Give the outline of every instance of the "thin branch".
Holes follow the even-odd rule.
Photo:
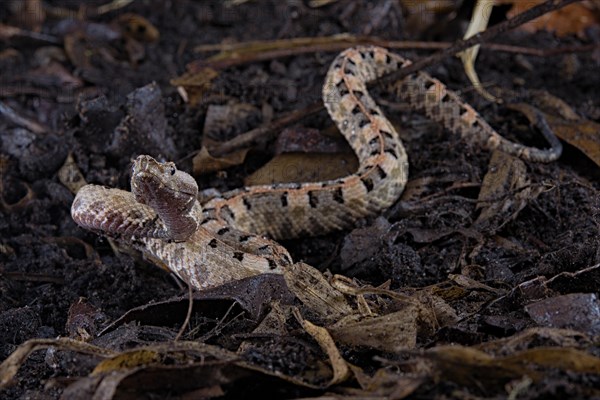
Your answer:
[[[174,341],[178,341],[181,337],[189,325],[191,318],[194,302],[192,285],[188,282],[186,282],[188,286],[188,307],[185,319],[179,331],[174,339]]]

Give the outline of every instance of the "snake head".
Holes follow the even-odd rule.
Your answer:
[[[171,196],[174,197],[191,198],[195,199],[198,193],[198,187],[196,182],[193,177],[186,173],[177,169],[173,162],[159,162],[147,155],[141,155],[133,162],[131,183],[132,185],[132,191],[136,196],[137,201],[144,203],[143,199],[146,198],[148,193],[158,191],[167,197]]]
[[[139,155],[133,164],[131,183],[131,189],[137,202],[150,206],[164,222],[170,233],[171,238],[175,240],[184,240],[197,229],[197,222],[192,214],[192,210],[197,201],[198,187],[193,177],[186,173],[177,169],[173,162],[159,162],[147,155]],[[201,210],[198,206],[196,210]]]

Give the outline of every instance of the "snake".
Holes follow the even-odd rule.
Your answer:
[[[82,228],[114,239],[141,252],[145,259],[174,273],[185,282],[199,290],[263,273],[281,273],[294,262],[286,249],[276,241],[306,236],[316,236],[353,227],[359,219],[375,216],[398,201],[406,185],[409,174],[408,156],[395,128],[369,93],[367,85],[387,74],[409,65],[411,61],[379,46],[359,46],[342,51],[329,66],[322,92],[323,102],[330,116],[355,153],[359,164],[356,172],[342,178],[318,182],[284,183],[243,187],[223,193],[201,204],[198,198],[198,185],[192,176],[176,167],[173,162],[160,162],[148,155],[139,155],[132,164],[131,191],[91,184],[84,185],[76,195],[71,208],[71,217]],[[532,147],[510,141],[500,135],[482,118],[478,112],[442,83],[425,72],[418,71],[397,82],[392,89],[398,98],[461,137],[487,150],[499,150],[532,162],[552,162],[560,156],[561,149],[559,140],[543,132],[552,147],[547,149]]]

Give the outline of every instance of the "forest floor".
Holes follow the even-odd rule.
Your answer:
[[[521,99],[542,110],[565,146],[560,160],[542,165],[481,149],[408,108],[375,85],[374,96],[401,134],[410,162],[409,183],[400,201],[377,218],[357,222],[357,229],[282,242],[294,259],[312,266],[280,275],[267,275],[195,293],[190,320],[178,338],[188,312],[188,286],[125,248],[117,252],[109,240],[79,228],[69,216],[79,173],[88,182],[129,190],[130,162],[141,153],[176,162],[179,168],[195,175],[201,188],[234,189],[245,184],[267,183],[272,175],[294,180],[342,174],[355,163],[324,109],[305,111],[319,102],[324,76],[337,52],[350,45],[332,35],[351,34],[350,43],[401,41],[454,42],[462,36],[474,6],[468,0],[459,8],[430,10],[404,1],[337,1],[318,7],[307,1],[167,1],[147,0],[109,10],[96,0],[78,8],[73,1],[4,1],[0,7],[0,357],[0,397],[4,399],[107,398],[288,398],[330,396],[353,398],[600,398],[600,299],[600,211],[598,151],[600,114],[600,50],[577,51],[600,41],[598,24],[571,34],[516,29],[493,39],[493,43],[513,46],[509,50],[483,46],[475,65],[485,88],[509,101]],[[522,112],[483,98],[471,87],[459,58],[448,58],[426,70],[456,91],[508,139],[540,148],[548,145]],[[225,53],[218,64],[202,46],[311,37],[307,43],[275,42],[273,49],[256,44],[237,54]],[[219,144],[275,121],[275,129],[227,154]],[[415,61],[433,52],[418,42],[396,51]],[[490,24],[504,21],[511,6],[495,7]],[[298,110],[301,116],[286,127],[276,121]],[[568,50],[554,54],[529,51],[560,48]],[[209,148],[216,160],[198,151]],[[220,170],[199,175],[209,167]]]

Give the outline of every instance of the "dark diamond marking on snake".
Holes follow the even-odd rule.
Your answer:
[[[368,192],[372,191],[374,186],[374,185],[371,179],[363,176],[362,178],[361,176],[361,181],[364,185],[367,191]]]
[[[393,136],[390,132],[383,130],[378,131],[387,138],[391,140],[395,138]]]
[[[342,187],[339,187],[334,191],[333,196],[333,200],[340,204],[343,204],[344,202],[343,192]]]
[[[233,257],[241,262],[242,260],[243,262],[244,257],[244,253],[242,252],[234,252],[234,253]]]
[[[311,208],[316,208],[318,204],[318,198],[314,192],[315,191],[308,191],[309,204]]]

